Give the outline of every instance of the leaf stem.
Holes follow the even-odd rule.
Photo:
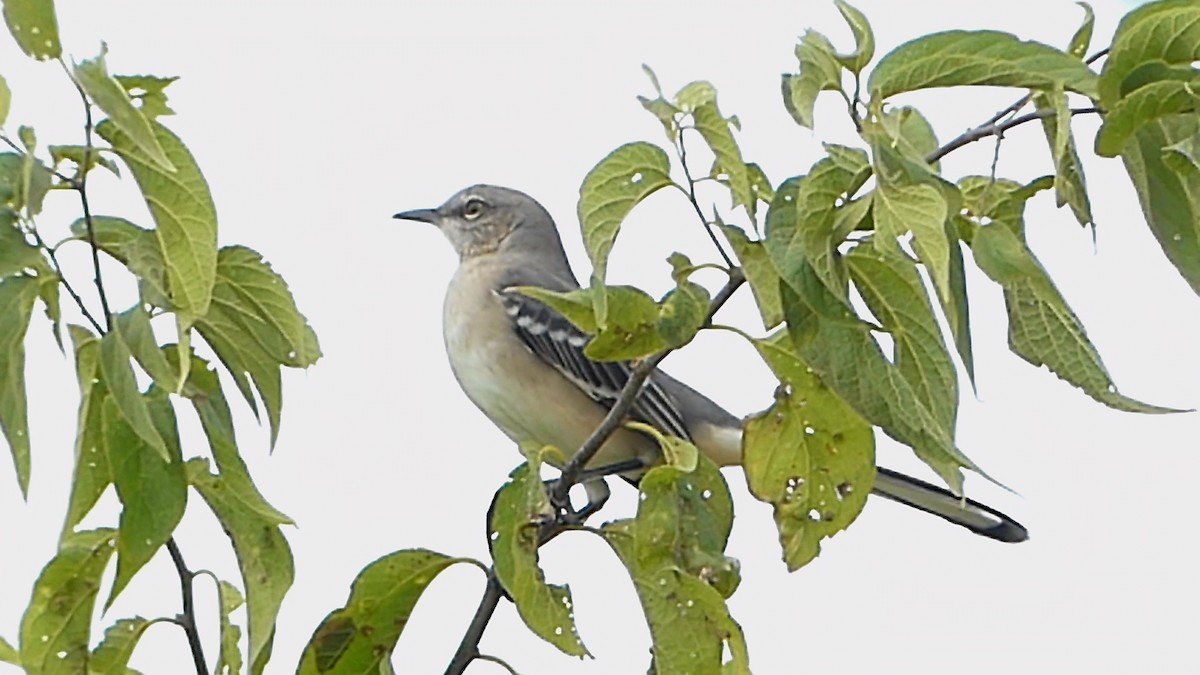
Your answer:
[[[105,330],[88,309],[81,297],[65,277],[57,257],[55,248],[48,246],[35,227],[30,229],[38,247],[45,251],[50,261],[52,269],[67,292],[76,304],[85,318],[99,334],[104,334]]]

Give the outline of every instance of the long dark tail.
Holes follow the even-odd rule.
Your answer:
[[[1003,542],[1016,543],[1028,540],[1028,533],[1025,527],[1006,515],[974,500],[961,498],[945,489],[927,482],[878,466],[873,493],[937,516],[978,534]]]

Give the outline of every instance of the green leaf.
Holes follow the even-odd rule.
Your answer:
[[[248,650],[251,675],[261,673],[270,654],[280,605],[294,578],[294,565],[291,551],[276,522],[247,507],[245,502],[255,496],[245,494],[241,487],[209,472],[207,462],[198,458],[187,461],[186,468],[189,482],[207,503],[232,541],[246,592],[248,620]]]
[[[1094,399],[1112,408],[1132,412],[1155,413],[1178,412],[1171,409],[1146,404],[1118,393],[1095,348],[1088,338],[1082,324],[1070,309],[1040,264],[1019,237],[1008,228],[991,225],[979,229],[972,242],[972,249],[980,269],[1004,288],[1009,322],[1009,346],[1013,352],[1035,366],[1045,366],[1060,378],[1081,389]]]
[[[838,206],[860,187],[870,173],[867,155],[860,150],[839,146],[829,145],[830,156],[819,160],[805,176],[788,179],[779,187],[767,213],[764,244],[782,278],[790,284],[797,283],[797,270],[802,266],[809,266],[835,295],[845,298],[845,273],[836,247],[840,242],[833,239],[833,227]]]
[[[739,264],[743,269],[762,318],[764,329],[769,330],[783,321],[783,315],[779,293],[779,273],[767,252],[762,241],[751,241],[742,230],[734,226],[722,224],[721,229],[733,249]]]
[[[1078,58],[1084,57],[1090,45],[1093,33],[1095,19],[1093,10],[1090,4],[1086,2],[1076,2],[1085,12],[1085,16],[1082,24],[1073,35],[1068,46],[1067,53]]]
[[[77,379],[80,393],[80,399],[74,457],[75,462],[68,508],[62,536],[66,537],[91,509],[112,481],[103,423],[103,413],[109,392],[100,375],[100,340],[88,330],[76,325],[68,325],[68,333],[73,344]]]
[[[1045,176],[1036,179],[1024,185],[1012,180],[985,176],[967,176],[960,179],[959,184],[962,196],[962,210],[982,225],[993,223],[1002,225],[1022,239],[1024,238],[1024,211],[1027,201],[1039,192],[1049,188],[1055,183],[1053,177]]]
[[[720,168],[728,177],[729,186],[735,206],[744,206],[751,215],[756,201],[756,196],[751,189],[748,171],[740,150],[733,136],[729,121],[721,115],[715,99],[698,107],[691,111],[695,127],[712,151]]]
[[[258,413],[249,382],[253,381],[266,410],[271,429],[272,447],[278,435],[282,402],[280,380],[280,366],[308,367],[321,356],[317,336],[298,309],[284,280],[252,249],[239,246],[221,248],[218,259],[215,284],[212,290],[212,302],[208,312],[196,322],[196,329],[212,347],[231,374],[248,404]]]
[[[539,460],[532,465],[526,462],[510,473],[510,480],[499,490],[493,503],[489,527],[490,544],[496,575],[513,601],[521,618],[532,632],[568,655],[582,657],[590,655],[579,637],[574,621],[570,590],[566,585],[548,584],[538,563],[539,524],[554,515],[538,470],[540,453],[530,460]]]
[[[389,554],[371,563],[359,573],[352,585],[350,595],[345,606],[328,614],[313,634],[305,648],[297,671],[297,675],[317,675],[321,673],[384,673],[396,643],[422,593],[438,574],[451,565],[463,560],[422,549],[408,549]]]
[[[667,465],[650,470],[638,485],[642,494],[636,519],[607,524],[602,532],[629,571],[649,625],[653,642],[655,673],[720,673],[723,645],[727,643],[736,663],[736,672],[748,672],[748,656],[740,627],[732,620],[724,601],[735,589],[739,580],[737,560],[723,556],[732,520],[732,505],[728,490],[716,466],[701,455],[695,471],[687,472]]]
[[[158,386],[168,391],[178,390],[176,375],[160,350],[150,323],[150,317],[143,304],[139,303],[129,309],[114,316],[113,325],[134,359]]]
[[[884,56],[874,68],[868,80],[868,87],[874,99],[881,100],[897,94],[927,88],[972,85],[1004,86],[1035,89],[1046,89],[1058,86],[1085,95],[1094,95],[1096,91],[1096,76],[1078,59],[1047,45],[1030,41],[1023,41],[1011,34],[995,31],[968,31],[954,30],[927,35],[901,45]]]
[[[659,313],[656,328],[663,341],[666,348],[679,348],[689,343],[703,326],[707,318],[710,296],[706,289],[699,285],[685,280],[680,280],[677,286],[665,296],[659,307]]]
[[[244,604],[244,598],[238,589],[232,584],[221,579],[218,584],[220,608],[219,607],[220,646],[218,658],[214,671],[215,675],[240,675],[242,668],[242,657],[238,645],[241,635],[241,628],[230,621],[230,614]]]
[[[186,317],[192,318],[203,315],[208,309],[215,280],[217,261],[217,222],[215,209],[205,180],[193,158],[181,141],[170,131],[154,122],[148,122],[175,171],[166,171],[111,119],[98,124],[96,132],[111,144],[133,173],[157,226],[155,231],[164,259],[173,309]]]
[[[115,531],[109,527],[69,534],[63,540],[55,557],[44,567],[35,583],[31,597],[22,619],[20,631],[20,660],[28,675],[65,675],[87,672],[88,648],[92,614],[102,575],[114,547]]]
[[[98,165],[103,167],[119,177],[120,172],[116,163],[103,155],[101,149],[78,145],[49,145],[47,149],[56,168],[66,162],[74,163],[77,175],[82,175]]]
[[[1179,163],[1177,158],[1168,163],[1167,158],[1178,155],[1178,149],[1200,137],[1200,117],[1179,115],[1159,119],[1143,126],[1125,147],[1122,158],[1136,190],[1147,223],[1168,258],[1196,293],[1200,295],[1200,171],[1176,172],[1171,165]]]
[[[106,216],[93,216],[92,221],[96,243],[99,248],[126,266],[138,280],[139,293],[144,303],[170,310],[173,306],[167,284],[166,264],[155,232],[140,227],[124,219]],[[85,219],[77,219],[70,227],[73,237],[83,241],[89,240]]]
[[[0,207],[0,279],[42,267],[43,261],[39,250],[28,242],[21,231],[17,229],[15,214],[7,209]]]
[[[592,288],[575,289],[565,292],[559,292],[532,286],[518,286],[505,289],[512,291],[541,302],[560,314],[578,328],[586,333],[593,334],[599,332],[596,324],[592,298]]]
[[[25,210],[27,214],[33,215],[41,211],[43,201],[51,186],[50,171],[30,153],[20,154],[9,152],[0,154],[0,203],[6,203],[15,211]],[[33,140],[31,137],[22,140]]]
[[[160,116],[174,115],[175,113],[167,104],[165,88],[180,78],[176,76],[168,77],[160,77],[147,75],[125,76],[118,75],[113,78],[123,88],[130,98],[139,104],[138,108],[145,117],[152,120]]]
[[[170,453],[165,441],[159,433],[150,415],[146,402],[137,384],[130,362],[131,354],[118,332],[112,332],[105,335],[100,341],[100,368],[104,379],[116,407],[138,436],[157,452],[164,461],[170,461]]]
[[[635,430],[654,438],[659,445],[662,452],[663,462],[667,465],[688,472],[694,471],[698,462],[699,450],[690,441],[677,437],[664,434],[652,425],[635,421],[625,421],[624,427]]]
[[[828,90],[837,91],[841,90],[841,65],[832,45],[826,37],[819,32],[807,30],[798,43],[795,51],[801,71],[798,75],[784,74],[781,81],[784,106],[797,123],[806,128],[813,128],[813,115],[816,99],[820,92]]]
[[[926,158],[939,148],[940,144],[930,123],[917,109],[907,106],[896,106],[888,109],[880,118],[880,124],[894,150],[899,152],[901,156],[911,161],[927,164]],[[928,168],[937,171],[938,163],[934,162]]]
[[[95,59],[86,60],[74,66],[75,79],[93,102],[108,115],[108,122],[121,132],[124,138],[129,140],[141,156],[150,159],[160,171],[173,172],[175,167],[146,116],[134,106],[125,89],[109,75],[105,59],[107,47],[102,45],[101,52]],[[112,142],[110,137],[101,132],[104,138]]]
[[[620,361],[640,358],[660,351],[666,347],[666,343],[659,331],[660,309],[654,299],[643,291],[630,286],[612,286],[605,289],[609,308],[607,323],[585,348],[585,353],[589,358],[600,361]]]
[[[821,541],[848,527],[862,510],[876,474],[873,428],[817,377],[798,354],[785,333],[769,339],[754,341],[755,347],[783,384],[770,408],[746,420],[743,443],[743,464],[749,489],[757,499],[772,504],[786,564],[792,572],[818,556]]]
[[[1069,205],[1078,222],[1085,226],[1094,223],[1083,170],[1071,126],[1071,116],[1066,95],[1059,91],[1034,95],[1033,101],[1038,110],[1055,110],[1055,116],[1043,118],[1041,122],[1050,147],[1055,167],[1055,184],[1057,206]]]
[[[849,26],[853,34],[856,46],[854,51],[848,54],[837,54],[837,60],[842,66],[856,74],[860,73],[874,56],[875,42],[873,32],[865,15],[860,11],[843,0],[834,0],[835,5]]]
[[[184,472],[175,416],[167,395],[160,389],[155,389],[145,397],[147,409],[160,436],[166,440],[171,461],[166,461],[140,438],[122,416],[113,398],[106,399],[103,405],[103,423],[105,443],[113,482],[122,505],[117,544],[117,568],[112,589],[104,606],[107,610],[137,572],[152,558],[171,536],[183,515],[187,500],[187,482]]]
[[[17,666],[21,665],[18,652],[9,642],[0,636],[0,663],[6,663]]]
[[[152,623],[141,616],[119,620],[107,629],[101,642],[92,652],[87,672],[91,675],[125,675],[129,674],[128,662],[142,635]]]
[[[962,481],[960,467],[979,469],[955,447],[952,434],[923,402],[908,380],[884,355],[865,324],[829,318],[829,307],[842,307],[841,301],[830,294],[810,270],[802,269],[800,289],[794,289],[788,284],[781,284],[783,304],[789,332],[801,358],[811,365],[816,374],[858,413],[896,440],[911,447],[919,458],[933,468],[956,493],[961,493]]]
[[[27,497],[31,465],[25,377],[25,363],[24,340],[31,316],[33,302],[38,293],[39,281],[33,278],[22,276],[0,279],[0,426],[9,445],[22,495]]]
[[[1121,153],[1133,135],[1146,123],[1168,115],[1184,112],[1195,112],[1200,105],[1200,76],[1191,81],[1167,80],[1155,82],[1139,88],[1117,102],[1104,118],[1104,122],[1097,134],[1095,148],[1096,153],[1105,157],[1114,157]]]
[[[1163,148],[1162,157],[1163,163],[1177,173],[1187,176],[1200,169],[1200,135],[1186,137],[1167,145]]]
[[[847,266],[856,287],[872,313],[888,332],[893,342],[893,364],[909,384],[923,406],[933,414],[941,427],[952,434],[956,425],[958,390],[956,371],[946,347],[923,284],[915,265],[896,248],[882,251],[870,246],[859,245],[846,255]]]
[[[56,59],[60,57],[62,52],[53,0],[3,0],[3,14],[8,27],[18,45],[25,54],[37,60]]]
[[[593,266],[593,280],[602,284],[606,276],[607,261],[622,222],[635,205],[659,189],[671,184],[669,159],[663,150],[649,143],[635,142],[619,147],[600,161],[585,177],[581,186],[577,212],[586,249]],[[594,299],[598,325],[604,326],[608,318],[602,293]]]
[[[1191,71],[1191,64],[1200,58],[1200,7],[1192,0],[1167,0],[1148,3],[1126,14],[1119,24],[1099,79],[1099,99],[1104,109],[1113,110],[1120,99],[1145,82],[1137,82],[1136,71],[1152,63],[1169,66],[1179,66]]]
[[[11,91],[7,84],[6,80],[0,75],[0,126],[2,126],[7,118],[11,104]]]
[[[199,419],[229,498],[236,499],[241,508],[275,525],[294,524],[291,519],[271,506],[255,486],[247,468],[239,453],[232,416],[216,373],[207,362],[197,356],[191,356],[193,362],[189,370],[189,377],[182,392],[191,402]],[[170,359],[178,358],[175,351],[163,347]]]

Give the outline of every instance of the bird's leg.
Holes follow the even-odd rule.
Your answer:
[[[570,524],[581,524],[589,517],[601,509],[608,499],[611,493],[604,477],[644,469],[647,465],[643,460],[634,458],[598,467],[586,469],[579,474],[579,483],[584,485],[588,501],[582,508],[576,509],[569,503],[569,497],[566,504],[557,505],[564,514],[564,520]]]

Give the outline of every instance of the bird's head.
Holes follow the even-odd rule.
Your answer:
[[[555,224],[547,211],[533,198],[517,190],[489,185],[475,185],[459,191],[440,206],[432,209],[415,209],[394,214],[394,218],[429,223],[438,227],[450,242],[462,260],[504,251],[525,251],[538,254],[540,248],[551,247],[561,252],[561,245]]]

